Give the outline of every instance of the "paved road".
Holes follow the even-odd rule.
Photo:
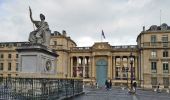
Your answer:
[[[113,88],[112,90],[98,89],[85,89],[85,94],[72,98],[71,100],[170,100],[170,94],[168,93],[157,93],[152,91],[148,91],[138,90],[137,91],[136,95],[131,95],[129,94],[127,89],[117,88]]]

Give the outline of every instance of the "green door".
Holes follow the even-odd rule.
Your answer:
[[[101,87],[105,85],[105,81],[107,80],[107,62],[103,59],[101,59],[97,61],[96,64],[96,80],[99,86]]]

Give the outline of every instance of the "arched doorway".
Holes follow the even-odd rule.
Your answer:
[[[97,61],[96,64],[96,80],[98,84],[100,87],[105,85],[105,82],[107,78],[107,61],[103,59],[101,59]]]

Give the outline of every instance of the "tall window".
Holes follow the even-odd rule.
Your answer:
[[[163,47],[167,47],[168,45],[168,35],[163,35],[162,37]]]
[[[57,41],[54,41],[54,45],[57,45]]]
[[[168,62],[163,62],[163,73],[169,73],[169,66]]]
[[[151,62],[151,71],[152,73],[156,73],[157,71],[157,63],[155,62]]]
[[[2,63],[0,63],[0,71],[3,71],[4,64]]]
[[[0,58],[4,58],[4,55],[2,54],[0,54]]]
[[[156,41],[156,35],[151,35],[151,43],[155,43]]]
[[[151,82],[153,88],[154,86],[154,89],[157,85],[157,78],[155,77],[151,77]]]
[[[156,50],[152,50],[151,53],[151,57],[156,57],[157,55]]]
[[[168,57],[168,52],[169,51],[165,50],[163,52],[163,57]]]
[[[18,54],[16,54],[16,58],[18,58]]]
[[[10,54],[8,54],[8,58],[11,58],[13,56]]]
[[[16,71],[18,71],[18,63],[16,63]]]
[[[11,71],[11,63],[8,63],[8,71]]]

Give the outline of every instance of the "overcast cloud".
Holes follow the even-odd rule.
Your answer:
[[[142,31],[142,27],[145,26],[147,30],[151,25],[160,25],[160,8],[162,12],[162,18],[161,22],[166,23],[170,25],[170,13],[169,8],[170,0],[0,0],[0,42],[10,42],[27,41],[29,34],[33,29],[33,27],[29,17],[29,13],[28,6],[31,6],[33,14],[33,19],[39,20],[39,14],[42,13],[46,16],[46,20],[48,23],[52,32],[57,31],[62,32],[62,30],[66,30],[67,34],[76,42],[78,46],[92,46],[94,42],[101,42],[101,32],[103,28],[105,35],[106,39],[102,41],[108,42],[112,45],[136,45],[136,39],[138,34]]]

